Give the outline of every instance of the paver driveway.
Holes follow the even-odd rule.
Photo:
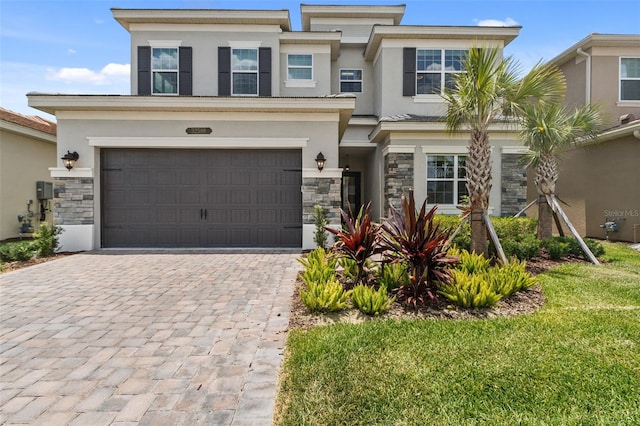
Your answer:
[[[298,267],[297,253],[252,253],[100,252],[75,255],[0,275],[0,424],[72,424],[85,425],[118,424],[177,425],[211,424],[218,425],[232,424],[267,425],[271,423],[276,384],[284,346],[292,292]]]

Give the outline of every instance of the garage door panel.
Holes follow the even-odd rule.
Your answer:
[[[238,171],[232,171],[229,181],[229,185],[234,186],[248,186],[252,184],[251,177],[251,173],[247,171],[242,172]]]
[[[174,224],[174,225],[179,223],[179,212],[177,208],[157,208],[156,213],[157,221],[158,225]]]
[[[251,219],[252,213],[250,210],[245,210],[235,209],[231,211],[231,215],[228,219],[228,223],[233,224],[249,224],[253,221]]]
[[[207,189],[206,198],[207,205],[223,205],[228,203],[228,196],[229,194],[227,190],[221,190]]]
[[[251,203],[251,191],[247,190],[235,189],[230,192],[230,201],[229,199],[231,205],[247,205]]]
[[[102,199],[103,247],[251,247],[300,247],[302,218],[301,197],[301,150],[198,150],[158,149],[114,149],[102,149]]]

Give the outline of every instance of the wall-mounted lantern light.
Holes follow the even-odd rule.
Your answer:
[[[318,170],[321,171],[323,170],[326,159],[322,153],[323,152],[319,152],[315,160],[317,164]]]
[[[60,158],[62,159],[64,166],[68,169],[66,170],[71,170],[74,166],[75,162],[79,159],[79,155],[75,150],[72,154],[69,150],[63,157]]]

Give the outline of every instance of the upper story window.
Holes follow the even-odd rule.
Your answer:
[[[313,76],[313,60],[311,54],[287,54],[287,80],[312,80]]]
[[[620,101],[636,101],[640,100],[640,58],[620,58]]]
[[[416,94],[442,94],[445,88],[454,88],[454,74],[464,72],[463,61],[468,52],[467,50],[453,49],[416,49]]]
[[[427,155],[427,197],[429,204],[434,204],[451,205],[463,203],[463,197],[468,195],[466,184],[466,155]]]
[[[340,93],[362,93],[362,69],[339,69],[340,89]]]
[[[233,95],[258,95],[258,49],[252,48],[243,48],[237,49],[232,49],[231,66]]]
[[[162,47],[164,48],[152,48],[152,59],[151,63],[152,79],[152,86],[153,94],[178,94],[178,47],[172,48]]]

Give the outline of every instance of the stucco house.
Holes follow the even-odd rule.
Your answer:
[[[480,45],[504,49],[520,32],[520,27],[400,25],[406,6],[301,5],[302,31],[292,31],[288,10],[202,10],[112,9],[113,16],[131,35],[131,94],[121,96],[28,94],[29,105],[55,115],[58,123],[58,158],[68,151],[80,155],[71,171],[59,165],[50,172],[55,181],[56,221],[66,230],[60,237],[67,250],[119,247],[313,247],[313,205],[323,205],[332,223],[339,224],[339,208],[371,201],[375,219],[386,216],[390,204],[398,206],[402,193],[413,187],[417,198],[440,204],[440,212],[457,214],[456,205],[465,192],[464,165],[468,134],[448,135],[441,120],[445,110],[440,94],[454,73],[462,72],[461,59],[470,47]],[[523,150],[514,128],[497,125],[492,130],[493,185],[490,210],[493,215],[514,214],[526,201],[526,176],[518,159]]]
[[[560,177],[556,187],[557,196],[566,203],[563,208],[580,234],[590,237],[633,242],[640,241],[640,35],[594,34],[589,35],[554,58],[550,62],[558,66],[564,73],[567,83],[566,103],[570,106],[592,104],[601,106],[606,125],[604,130],[594,142],[580,144],[566,152],[559,161]],[[529,181],[528,198],[532,200],[536,197],[535,186]]]
[[[36,229],[42,221],[52,222],[51,209],[52,181],[48,168],[56,164],[56,124],[37,116],[28,116],[0,107],[0,241],[31,235],[32,231]],[[44,182],[40,186],[37,182]]]

